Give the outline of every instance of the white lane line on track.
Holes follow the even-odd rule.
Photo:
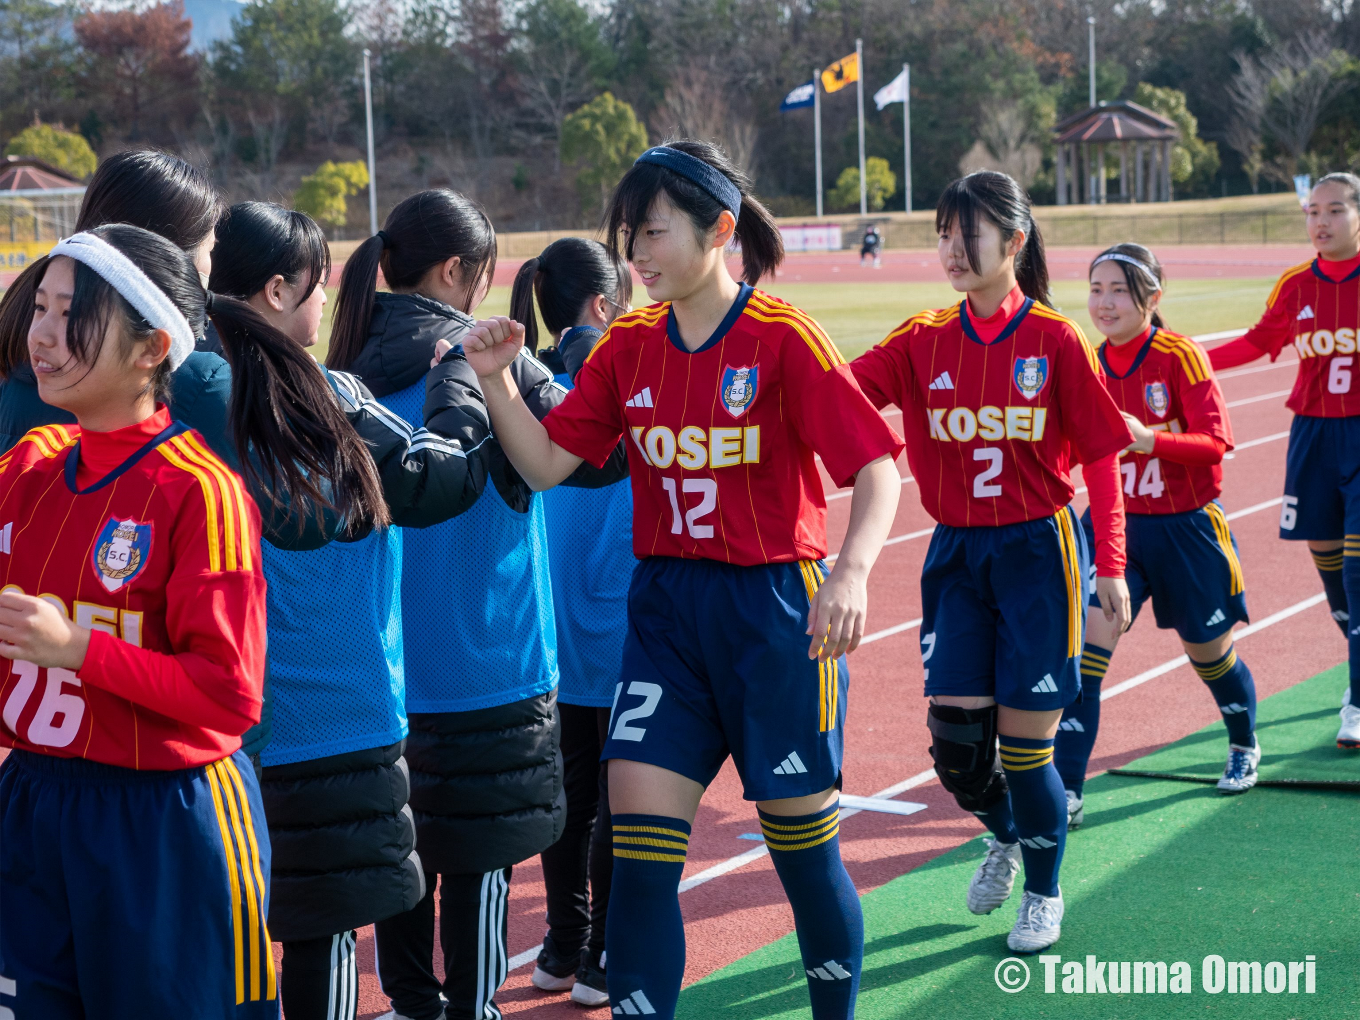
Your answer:
[[[1292,359],[1285,361],[1279,361],[1266,365],[1237,368],[1215,373],[1216,378],[1220,380],[1285,368],[1297,367],[1297,360]]]
[[[1243,335],[1248,331],[1245,329],[1235,329],[1231,330],[1201,334],[1190,338],[1200,343],[1204,343],[1235,338]]]
[[[1234,447],[1234,452],[1236,452],[1287,438],[1289,435],[1289,431],[1284,431],[1239,444]]]
[[[1276,498],[1256,504],[1246,508],[1230,513],[1225,516],[1225,520],[1232,521],[1271,507],[1277,506],[1282,503],[1282,497],[1276,497]]]
[[[1247,398],[1244,398],[1226,403],[1226,408],[1232,408],[1266,400],[1287,396],[1293,391],[1291,390],[1282,390]]]

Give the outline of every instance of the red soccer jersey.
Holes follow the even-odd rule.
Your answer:
[[[957,527],[998,526],[1045,518],[1069,503],[1075,491],[1069,473],[1073,450],[1084,465],[1124,449],[1133,439],[1103,384],[1095,355],[1076,324],[1046,307],[1028,300],[993,343],[981,343],[967,321],[966,298],[958,305],[915,315],[851,365],[866,396],[880,408],[892,402],[902,408],[908,458],[926,511],[939,522]]]
[[[145,770],[176,770],[217,761],[241,747],[241,733],[260,718],[265,646],[265,585],[260,566],[259,513],[237,476],[192,432],[173,427],[163,407],[151,422],[167,430],[150,438],[138,453],[95,483],[76,482],[78,427],[54,425],[33,429],[0,462],[0,567],[5,589],[43,597],[93,634],[81,669],[41,668],[29,662],[0,660],[0,746]]]
[[[784,302],[743,285],[741,295],[711,339],[693,353],[684,349],[667,302],[647,307],[617,318],[586,360],[568,397],[543,420],[553,442],[599,466],[627,432],[634,508],[634,546],[636,557],[663,556],[710,559],[745,566],[825,557],[825,497],[813,456],[815,450],[836,483],[846,485],[863,466],[884,455],[897,456],[902,441],[868,402],[834,344],[811,318]]]
[[[1108,341],[1098,351],[1106,376],[1108,390],[1119,408],[1137,418],[1155,432],[1202,433],[1216,437],[1230,450],[1234,444],[1224,399],[1204,352],[1189,338],[1155,327],[1141,346],[1126,374],[1116,375],[1107,359]],[[1222,486],[1222,464],[1192,466],[1165,460],[1154,455],[1129,452],[1120,461],[1126,512],[1145,514],[1180,513],[1198,509],[1219,496]]]
[[[1295,383],[1286,405],[1297,414],[1318,417],[1345,417],[1360,414],[1360,380],[1356,380],[1357,333],[1360,329],[1360,268],[1338,281],[1325,277],[1314,260],[1285,271],[1270,294],[1264,316],[1242,339],[1271,356],[1273,361],[1290,342],[1296,347],[1300,361]]]

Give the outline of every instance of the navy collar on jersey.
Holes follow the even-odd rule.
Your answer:
[[[588,340],[591,347],[603,336],[603,331],[595,327],[586,325],[578,325],[571,328],[562,334],[557,347],[559,354],[564,358],[568,347],[581,340]]]
[[[1311,268],[1314,275],[1326,282],[1332,284],[1342,284],[1360,277],[1360,265],[1341,280],[1335,280],[1323,273],[1320,267],[1320,257],[1315,257],[1311,264]]]
[[[684,344],[676,325],[673,306],[668,310],[667,325],[667,335],[674,346],[683,354],[697,354],[709,349],[721,341],[744,311],[754,288],[742,281],[738,296],[724,318],[706,342],[691,352]]]
[[[74,495],[84,495],[92,493],[110,484],[133,467],[144,457],[160,445],[178,434],[188,431],[188,426],[178,420],[173,422],[136,451],[121,464],[94,484],[83,490],[77,487],[77,475],[80,443],[79,439],[69,448],[64,466],[64,474],[67,487]]]
[[[1123,380],[1130,377],[1139,369],[1151,348],[1152,343],[1159,333],[1159,328],[1154,326],[1133,361],[1127,373],[1121,376],[1112,370],[1105,356],[1106,347],[1109,343],[1108,339],[1101,344],[1097,351],[1097,355],[1106,374],[1112,378]]]
[[[1035,301],[1027,296],[1021,306],[996,338],[989,343],[982,341],[976,332],[970,318],[968,308],[968,300],[966,296],[960,303],[960,322],[965,335],[974,342],[987,347],[1001,342],[1009,338],[1017,329],[1032,307]]]

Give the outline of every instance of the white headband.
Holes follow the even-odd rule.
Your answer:
[[[194,334],[185,316],[165,294],[127,256],[93,233],[81,232],[62,240],[49,253],[49,257],[64,256],[69,257],[91,268],[133,306],[153,328],[166,330],[172,336],[168,360],[171,371],[175,371],[195,348]]]
[[[1115,260],[1137,267],[1146,277],[1153,287],[1154,291],[1162,291],[1162,285],[1150,267],[1145,263],[1131,256],[1121,253],[1106,253],[1097,258],[1093,263],[1092,268],[1104,262]]]

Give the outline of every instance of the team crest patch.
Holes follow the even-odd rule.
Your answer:
[[[1169,408],[1169,393],[1165,384],[1161,380],[1145,385],[1145,401],[1150,411],[1159,418],[1165,417]]]
[[[733,417],[739,418],[745,414],[756,397],[758,382],[758,367],[737,367],[725,366],[720,385],[720,397],[723,405]]]
[[[1018,357],[1015,362],[1014,371],[1014,380],[1017,388],[1026,400],[1034,400],[1044,388],[1049,376],[1049,363],[1047,355],[1040,357]]]
[[[145,567],[149,558],[153,525],[129,519],[120,521],[111,517],[96,539],[93,557],[93,567],[100,581],[109,592],[115,592],[132,583]]]

